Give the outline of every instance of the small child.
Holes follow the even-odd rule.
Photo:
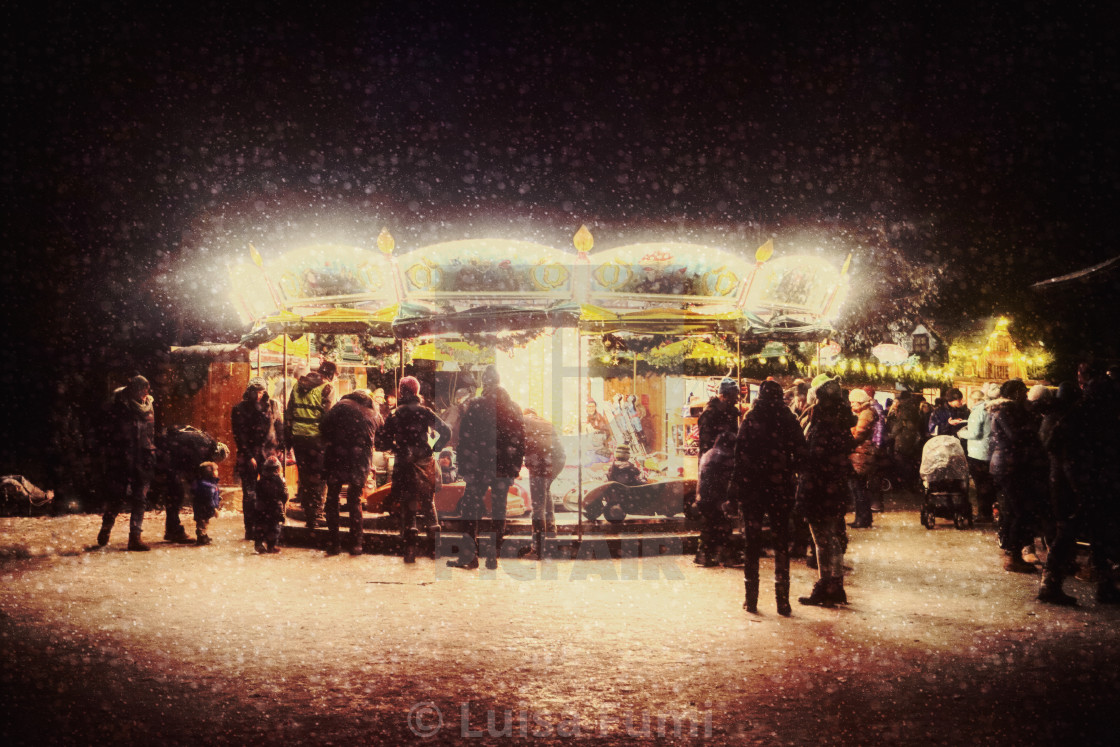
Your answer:
[[[196,545],[203,546],[211,544],[212,540],[206,533],[210,519],[214,517],[220,507],[220,492],[218,488],[218,465],[213,462],[204,462],[199,465],[199,477],[192,486],[192,499],[197,538]]]
[[[607,473],[607,480],[617,482],[623,485],[632,486],[644,484],[646,481],[639,466],[630,462],[631,451],[629,445],[622,444],[615,448],[614,460]]]
[[[438,460],[441,471],[442,483],[445,484],[456,482],[459,478],[457,470],[453,463],[453,452],[449,449],[444,449],[440,452]]]
[[[266,460],[262,475],[258,481],[256,493],[256,512],[258,520],[255,532],[255,551],[259,554],[269,553],[274,554],[281,552],[277,545],[280,535],[280,528],[284,520],[284,511],[288,496],[287,487],[282,472],[280,460],[274,456]]]

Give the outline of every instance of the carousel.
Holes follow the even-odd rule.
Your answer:
[[[592,234],[583,226],[573,237],[574,251],[509,239],[463,239],[400,252],[387,229],[378,236],[376,250],[336,245],[309,246],[268,260],[250,246],[251,261],[230,269],[235,298],[248,329],[240,345],[250,350],[251,374],[268,379],[273,396],[285,402],[299,374],[327,358],[339,365],[338,395],[359,388],[381,388],[391,396],[402,375],[417,375],[427,404],[450,420],[463,399],[474,394],[482,367],[494,365],[513,400],[551,423],[563,442],[568,462],[551,487],[558,532],[578,545],[586,533],[692,532],[693,526],[682,516],[696,489],[696,455],[689,445],[691,404],[707,401],[720,377],[638,376],[642,356],[669,355],[684,348],[718,357],[749,401],[752,388],[742,375],[744,359],[788,344],[819,343],[826,338],[846,296],[848,258],[839,269],[819,253],[776,256],[772,240],[757,248],[752,262],[737,252],[705,245],[651,242],[594,250]],[[396,526],[385,509],[387,471],[371,476],[363,498],[368,530],[387,533]],[[614,448],[625,443],[643,474],[644,484],[627,488],[604,479]],[[632,376],[595,376],[592,356],[606,349],[633,362]],[[453,532],[462,482],[445,484],[435,499],[442,524]],[[509,495],[508,514],[512,534],[531,508],[526,472]],[[302,508],[291,505],[284,534],[291,539],[302,531]]]

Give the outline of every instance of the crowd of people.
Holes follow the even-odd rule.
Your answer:
[[[1055,390],[1015,379],[974,391],[970,404],[955,386],[930,405],[921,394],[902,390],[883,406],[872,387],[844,390],[839,380],[822,374],[810,382],[799,380],[785,393],[775,381],[762,382],[757,399],[740,420],[739,384],[726,378],[700,417],[699,493],[695,513],[702,523],[698,565],[744,565],[746,610],[757,611],[761,530],[766,516],[773,536],[776,604],[780,614],[789,615],[789,557],[801,554],[805,526],[811,539],[808,561],[820,577],[803,605],[845,604],[843,555],[847,544],[846,512],[854,511],[853,529],[871,528],[885,478],[906,491],[924,490],[918,474],[924,442],[937,436],[959,438],[977,503],[976,522],[998,524],[997,536],[1010,573],[1039,573],[1036,542],[1049,547],[1038,597],[1041,602],[1063,605],[1077,604],[1062,588],[1063,579],[1074,571],[1077,541],[1088,543],[1098,602],[1120,603],[1111,568],[1120,558],[1120,507],[1114,497],[1120,471],[1120,388],[1102,365],[1085,364],[1079,371],[1079,382],[1065,382]],[[731,541],[733,523],[743,521],[743,556]]]
[[[1098,602],[1120,603],[1111,570],[1117,559],[1120,513],[1113,494],[1120,475],[1117,383],[1102,366],[1085,364],[1077,380],[1052,389],[1014,379],[973,391],[966,406],[963,392],[953,387],[931,405],[919,394],[902,390],[884,404],[872,387],[844,389],[840,380],[823,374],[785,390],[774,380],[764,381],[749,408],[740,407],[740,384],[725,378],[699,417],[699,491],[692,511],[702,524],[697,564],[743,565],[745,586],[744,609],[757,612],[763,527],[768,522],[773,540],[776,611],[789,616],[790,557],[803,557],[818,570],[818,581],[800,604],[827,606],[846,603],[843,560],[848,528],[869,529],[882,503],[883,478],[906,490],[922,490],[918,474],[923,442],[938,435],[960,439],[976,499],[976,522],[996,522],[1008,572],[1039,573],[1036,542],[1049,547],[1038,600],[1059,605],[1077,604],[1062,588],[1064,578],[1076,571],[1077,541],[1088,543]],[[479,394],[460,398],[450,425],[424,403],[416,377],[402,378],[392,410],[383,390],[357,390],[334,400],[335,364],[327,361],[299,378],[282,413],[262,378],[253,378],[230,414],[242,491],[245,535],[258,553],[277,553],[288,493],[282,469],[290,452],[298,468],[297,496],[308,528],[315,529],[325,514],[328,555],[341,553],[340,514],[343,494],[347,496],[349,553],[363,552],[362,497],[369,477],[393,455],[388,508],[399,516],[404,562],[415,563],[421,530],[438,549],[440,526],[434,495],[449,478],[466,482],[458,511],[464,523],[466,551],[447,564],[459,568],[497,567],[506,530],[508,490],[524,465],[529,469],[533,539],[529,557],[542,558],[544,537],[556,531],[550,487],[566,462],[563,446],[552,423],[513,402],[492,365],[483,372]],[[165,541],[209,545],[208,522],[220,505],[217,465],[230,453],[225,445],[194,428],[171,428],[157,436],[149,381],[138,375],[114,393],[107,412],[106,443],[111,484],[96,546],[106,547],[119,512],[130,508],[128,550],[147,551],[141,535],[148,488],[159,473],[168,489]],[[617,446],[606,477],[627,486],[644,480],[625,443]],[[197,535],[191,539],[180,521],[180,509],[190,495]],[[743,549],[734,544],[733,527],[742,520]],[[595,428],[597,413],[588,405],[588,423]]]

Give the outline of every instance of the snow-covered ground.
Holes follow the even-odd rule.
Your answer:
[[[1066,588],[1082,601],[1079,609],[1053,608],[1036,603],[1037,577],[1005,573],[991,530],[958,531],[945,521],[931,532],[919,525],[916,507],[903,500],[876,517],[875,529],[851,531],[847,606],[831,610],[799,606],[788,620],[774,613],[771,562],[764,560],[760,614],[744,613],[741,570],[696,568],[688,557],[554,562],[506,561],[496,572],[451,570],[424,559],[412,567],[383,555],[326,557],[320,550],[287,548],[278,556],[257,556],[241,536],[241,516],[224,514],[211,527],[212,547],[162,544],[162,514],[148,515],[150,553],[124,553],[125,516],[107,551],[87,552],[99,526],[97,516],[0,519],[0,638],[4,655],[0,738],[6,743],[348,743],[457,742],[621,743],[644,737],[716,744],[895,743],[1110,743],[1120,687],[1120,609],[1096,605],[1090,584],[1071,579]],[[808,593],[816,573],[795,561],[792,596]]]

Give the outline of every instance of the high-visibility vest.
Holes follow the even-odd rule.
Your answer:
[[[319,424],[324,410],[323,405],[323,392],[327,384],[325,383],[303,394],[298,387],[292,394],[294,405],[293,411],[292,436],[317,436],[321,433]]]

